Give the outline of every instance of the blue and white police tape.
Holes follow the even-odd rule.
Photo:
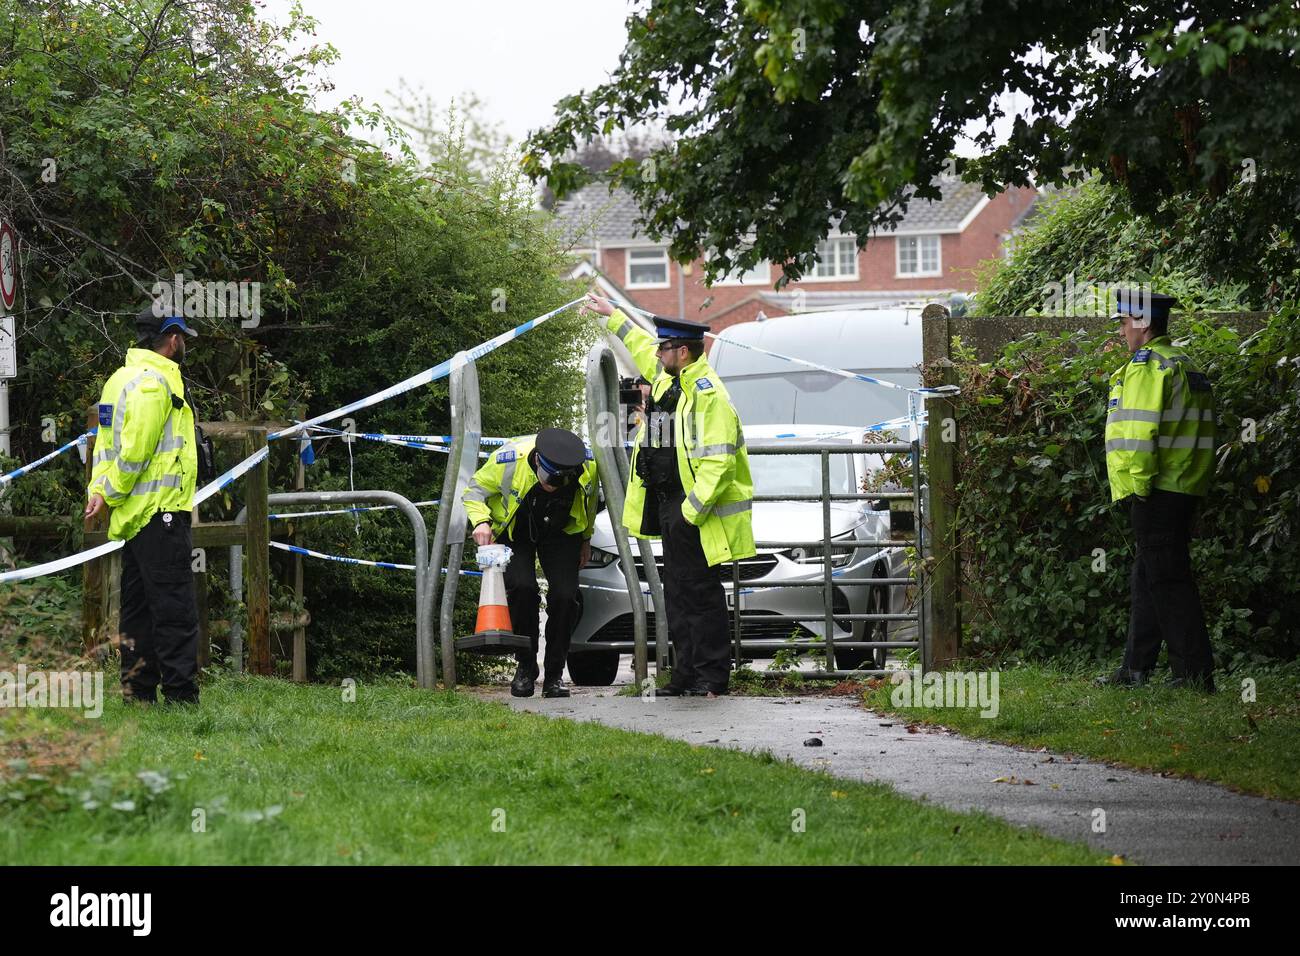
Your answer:
[[[310,557],[361,566],[412,571],[416,570],[415,565],[391,562],[374,561],[324,553],[313,550],[279,542],[271,541],[270,546],[279,550]],[[458,572],[461,576],[480,577],[481,572],[462,569]],[[440,568],[441,573],[446,574],[447,568]]]
[[[298,435],[311,426],[334,420],[448,376],[454,368],[464,363],[478,360],[501,346],[520,337],[551,318],[583,301],[579,298],[524,323],[476,346],[463,355],[459,353],[455,356],[376,393],[294,425],[282,431],[268,435],[268,440],[280,439]]]
[[[83,434],[35,461],[24,465],[6,474],[0,476],[0,486],[8,483],[36,469],[75,447],[80,446],[85,446],[88,439],[96,433],[97,429],[95,429]]]
[[[368,440],[420,448],[448,453],[449,447],[429,447],[432,442],[448,445],[454,440],[454,436],[446,435],[394,435],[383,433],[374,433],[348,432],[323,426],[310,426],[310,430],[325,432],[332,436],[342,437],[347,435]],[[516,439],[511,438],[480,436],[479,445],[500,446]],[[633,447],[635,442],[624,442],[624,447]],[[585,447],[591,447],[584,441]]]
[[[350,508],[315,511],[269,514],[267,519],[276,520],[284,520],[298,518],[340,515],[361,512],[383,510],[393,510],[399,507],[395,505],[383,505],[381,506],[361,506]],[[417,507],[436,506],[440,504],[440,500],[431,500],[412,503]]]
[[[263,447],[195,493],[192,507],[197,508],[200,504],[226,488],[266,458],[269,453],[268,447]]]
[[[387,569],[410,570],[416,570],[414,565],[389,562],[375,561],[327,554],[304,548],[279,542],[270,541],[270,547],[296,554],[343,563]]]
[[[323,426],[316,425],[309,428],[314,432],[323,432],[329,435],[346,438],[351,437],[372,441],[438,452],[446,454],[450,451],[449,447],[410,438],[406,436],[391,436],[380,433],[370,433],[348,432]]]
[[[454,436],[448,435],[397,435],[382,433],[364,433],[348,432],[323,426],[311,426],[311,430],[325,432],[331,435],[340,436],[352,435],[359,438],[396,443],[405,443],[414,445],[429,444],[450,445],[454,440]],[[503,445],[512,439],[501,437],[480,437],[479,444],[484,445]],[[434,450],[447,451],[446,447]]]
[[[797,364],[848,379],[861,381],[892,389],[930,396],[955,395],[960,393],[959,386],[947,385],[936,387],[918,387],[914,388],[875,378],[861,373],[857,373],[774,352],[728,338],[726,344],[765,355],[786,362]],[[652,318],[655,314],[642,310],[633,308],[630,310]],[[717,340],[721,339],[720,335],[710,332],[705,332],[707,337]],[[621,311],[628,311],[628,307],[616,306]]]
[[[114,540],[60,559],[0,574],[0,584],[49,575],[83,564],[111,553],[122,548],[126,542]],[[197,508],[199,504],[221,491],[243,475],[267,456],[269,450],[264,447],[253,454],[195,493],[193,507]]]

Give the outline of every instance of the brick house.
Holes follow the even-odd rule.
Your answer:
[[[949,300],[952,295],[975,291],[975,267],[982,261],[1002,256],[1009,240],[1033,212],[1038,193],[1032,188],[1009,189],[990,199],[974,184],[955,181],[940,184],[944,196],[938,201],[913,201],[895,230],[872,233],[862,250],[856,247],[856,238],[833,228],[819,247],[820,262],[812,272],[778,292],[773,289],[781,269],[767,263],[707,287],[699,261],[683,267],[668,258],[667,243],[654,243],[638,233],[635,223],[639,211],[629,193],[592,183],[556,205],[554,215],[561,233],[580,260],[571,276],[590,277],[594,285],[617,300],[651,312],[707,322],[715,332],[736,323],[789,314],[837,308],[891,307]]]

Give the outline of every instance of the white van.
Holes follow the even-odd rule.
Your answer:
[[[921,386],[922,326],[919,309],[864,309],[806,313],[734,325],[725,329],[713,343],[708,361],[724,382],[743,424],[832,424],[858,428],[908,415],[907,392],[840,377],[743,348],[751,346],[910,387]],[[898,432],[910,441],[909,430]]]

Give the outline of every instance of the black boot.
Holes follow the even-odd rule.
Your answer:
[[[569,690],[562,679],[562,675],[547,676],[543,683],[542,697],[546,698],[567,698],[571,696]]]
[[[1150,672],[1141,670],[1130,670],[1126,665],[1121,665],[1112,675],[1098,678],[1093,682],[1099,686],[1113,686],[1126,687],[1141,686],[1147,684],[1150,679]]]
[[[517,666],[516,672],[511,683],[511,693],[512,697],[528,698],[534,696],[535,684],[538,673],[538,669],[535,663],[530,666],[527,662],[520,660]]]

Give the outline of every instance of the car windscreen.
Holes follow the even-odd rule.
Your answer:
[[[755,492],[759,494],[819,494],[821,490],[821,468],[820,455],[819,454],[777,455],[752,454],[748,456]],[[852,462],[852,455],[832,454],[830,458],[830,491],[835,494],[855,493]],[[749,444],[766,444],[761,440],[754,439]]]
[[[889,420],[908,414],[907,393],[837,377],[826,373],[801,371],[787,374],[737,375],[725,378],[730,397],[742,420],[750,422],[860,426]],[[921,385],[919,376],[914,373],[883,372],[870,369],[867,374],[908,387]]]

